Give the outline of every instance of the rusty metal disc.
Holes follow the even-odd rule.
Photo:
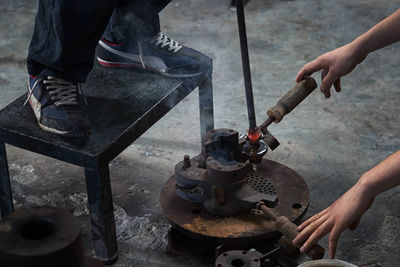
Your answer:
[[[208,212],[200,204],[184,200],[178,197],[175,192],[175,176],[172,176],[164,185],[160,194],[160,204],[165,216],[174,227],[196,237],[215,240],[222,243],[242,242],[251,241],[272,237],[276,229],[272,220],[266,219],[260,211],[253,210],[247,214],[243,214],[238,216],[226,217],[215,215]],[[252,171],[247,174],[249,178],[249,184],[255,189],[263,193],[268,193],[277,194],[279,198],[278,204],[273,210],[279,216],[286,216],[293,222],[300,218],[305,212],[308,206],[309,200],[309,190],[303,179],[294,171],[288,167],[274,161],[264,159],[258,167],[257,171]]]
[[[65,267],[99,267],[104,266],[99,260],[84,257],[84,250],[81,238],[79,221],[71,214],[65,211],[52,207],[32,207],[34,208],[18,209],[0,222],[0,267],[46,267],[50,266]]]
[[[215,266],[218,267],[233,267],[237,266],[248,267],[259,267],[261,266],[261,262],[260,258],[262,255],[260,252],[250,253],[248,251],[240,250],[234,250],[232,251],[228,251],[221,254],[216,260]]]

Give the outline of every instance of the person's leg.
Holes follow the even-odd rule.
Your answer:
[[[35,21],[34,33],[29,48],[29,52],[27,60],[29,74],[36,76],[46,76],[50,75],[59,77],[72,82],[84,82],[92,67],[96,45],[106,27],[115,6],[115,1],[109,0],[87,0],[83,1],[79,0],[40,0],[37,15]]]
[[[153,37],[160,32],[160,27],[159,14],[172,0],[119,0],[117,5],[109,22],[105,32],[104,32],[103,37],[113,43],[117,43],[132,42],[136,40],[144,40]]]
[[[29,77],[27,103],[28,100],[40,127],[44,130],[61,135],[79,137],[88,135],[90,127],[84,100],[80,92],[78,83],[85,82],[86,78],[92,67],[96,45],[102,34],[113,11],[115,1],[109,0],[59,0],[55,1],[49,0],[40,0],[32,39],[30,44],[27,62]]]

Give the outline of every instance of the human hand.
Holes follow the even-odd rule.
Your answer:
[[[324,236],[330,232],[329,241],[329,252],[330,258],[334,259],[337,246],[338,240],[342,232],[347,228],[354,230],[358,225],[362,215],[367,211],[374,201],[374,198],[363,183],[359,183],[356,184],[326,209],[308,219],[298,227],[299,234],[293,241],[294,245],[299,246],[303,244],[300,249],[300,253],[305,253]]]
[[[333,84],[337,92],[341,92],[341,83],[340,78],[348,74],[355,68],[357,64],[361,63],[366,57],[358,47],[355,43],[350,43],[346,45],[326,53],[318,57],[314,60],[303,66],[303,67],[298,73],[296,77],[296,83],[302,80],[304,76],[308,76],[317,71],[322,69],[321,78],[322,83],[320,89],[324,93],[326,98],[329,98],[331,96],[330,89]]]

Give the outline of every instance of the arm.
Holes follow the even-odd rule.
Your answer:
[[[300,81],[304,77],[322,69],[323,71],[321,75],[322,83],[320,89],[328,99],[330,96],[330,89],[333,84],[337,92],[341,91],[340,77],[344,76],[351,72],[355,67],[365,59],[368,54],[378,49],[385,47],[398,41],[400,41],[400,9],[373,27],[368,31],[350,43],[320,56],[318,58],[307,64],[299,71],[296,77],[296,82]]]
[[[330,206],[326,209],[310,218],[298,227],[300,233],[293,241],[294,245],[299,245],[306,241],[302,246],[300,250],[302,253],[306,252],[324,236],[330,232],[329,241],[329,253],[331,258],[334,258],[339,237],[346,228],[353,230],[357,227],[362,215],[367,211],[372,204],[376,196],[381,193],[400,184],[400,150],[399,150],[362,176],[355,185],[351,188]]]

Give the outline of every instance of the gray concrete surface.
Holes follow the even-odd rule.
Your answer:
[[[326,101],[319,92],[313,94],[278,126],[272,126],[271,130],[282,143],[278,150],[269,153],[267,157],[290,166],[305,179],[311,190],[311,202],[308,215],[314,214],[327,206],[349,188],[363,173],[399,148],[400,76],[400,46],[397,44],[372,54],[352,73],[343,79],[343,92]],[[258,121],[263,120],[266,109],[294,84],[294,77],[301,66],[322,53],[349,42],[399,7],[400,1],[386,0],[347,1],[343,0],[329,1],[307,0],[286,1],[278,0],[252,0],[247,8],[249,44]],[[200,148],[197,94],[192,94],[110,164],[120,247],[120,260],[115,266],[203,266],[194,258],[165,254],[167,224],[164,220],[158,204],[158,193],[163,182],[172,175],[175,163],[185,154],[196,155]],[[215,115],[217,128],[228,127],[244,132],[246,125],[246,112],[235,13],[229,11],[230,0],[174,0],[161,14],[163,31],[183,43],[210,55],[214,60]],[[88,241],[88,224],[83,169],[7,146],[16,207],[45,204],[66,208],[82,219],[84,239]],[[400,226],[400,189],[396,188],[379,196],[355,232],[345,232],[340,239],[337,257],[356,264],[375,262],[388,267],[399,266]],[[32,30],[37,1],[0,0],[0,108],[24,93],[26,88],[25,58]],[[321,243],[327,248],[326,237]]]

